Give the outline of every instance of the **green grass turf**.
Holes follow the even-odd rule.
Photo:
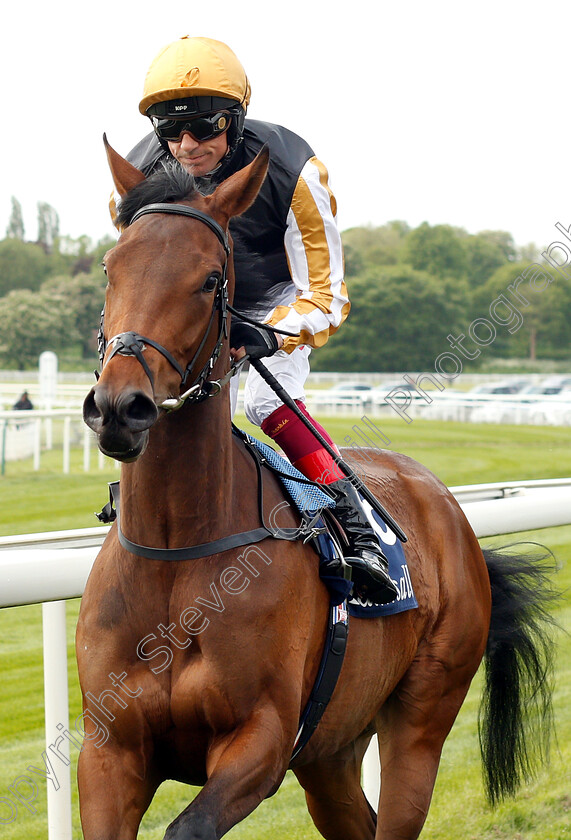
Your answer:
[[[571,646],[569,637],[560,633],[554,698],[558,741],[553,750],[551,764],[514,799],[491,812],[484,802],[476,732],[476,716],[480,693],[480,674],[476,677],[444,749],[431,810],[422,836],[423,840],[447,840],[457,837],[473,840],[561,840],[571,836]],[[418,420],[408,425],[393,418],[374,421],[396,450],[404,452],[430,467],[449,485],[532,478],[571,476],[569,433],[564,429],[541,427],[516,427],[425,422]],[[31,765],[41,768],[44,745],[41,607],[33,606],[0,610],[0,820],[10,816],[2,797],[13,798],[8,788]],[[61,451],[42,455],[42,470],[34,474],[30,463],[9,463],[0,483],[0,534],[89,527],[97,523],[92,514],[106,502],[106,482],[118,476],[112,463],[102,471],[82,472],[80,451],[73,452],[71,475],[61,476]],[[253,815],[230,832],[228,837],[280,840],[309,840],[319,837],[306,812],[303,794],[290,772],[276,795],[259,807]],[[144,820],[139,836],[144,840],[161,840],[166,826],[197,791],[173,782],[162,785]],[[556,580],[558,588],[568,591],[557,610],[558,621],[571,632],[571,573],[568,559],[571,553],[571,526],[517,536],[544,543],[555,552],[561,567]],[[23,808],[14,823],[2,825],[1,836],[7,840],[43,840],[47,835],[45,783],[38,778],[37,814]],[[79,601],[67,604],[71,721],[81,712],[73,645]],[[364,426],[358,418],[320,418],[340,445]],[[80,837],[76,788],[73,784],[74,839]],[[74,780],[77,750],[71,748]],[[247,422],[240,418],[237,425],[249,429]]]
[[[571,433],[567,428],[448,423],[417,420],[409,424],[398,418],[372,418],[379,432],[392,442],[388,446],[379,435],[371,435],[370,428],[358,417],[319,417],[338,445],[346,445],[348,440],[361,443],[360,432],[367,432],[374,443],[409,455],[433,470],[448,485],[562,477],[571,476]],[[32,461],[6,463],[6,474],[0,478],[0,499],[5,501],[0,507],[0,535],[72,528],[92,527],[97,524],[92,512],[100,509],[107,500],[106,482],[118,478],[118,470],[107,459],[103,470],[93,469],[87,473],[83,472],[81,450],[72,450],[71,469],[69,476],[61,476],[62,452],[56,449],[42,454],[40,471],[34,473]],[[262,439],[263,433],[238,416],[237,425]]]

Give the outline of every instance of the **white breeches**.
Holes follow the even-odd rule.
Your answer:
[[[306,345],[300,345],[290,354],[280,351],[276,352],[273,356],[261,359],[262,363],[269,369],[291,397],[295,400],[305,398],[304,387],[310,369],[309,365],[310,347]],[[277,409],[284,404],[254,369],[250,367],[246,380],[244,391],[244,409],[247,419],[254,425],[258,426]],[[230,382],[232,415],[234,415],[237,403],[239,379],[236,375]]]

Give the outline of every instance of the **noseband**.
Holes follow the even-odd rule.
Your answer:
[[[199,346],[191,361],[184,370],[170,352],[159,343],[133,331],[128,331],[115,335],[106,343],[103,333],[103,312],[99,334],[99,352],[101,365],[108,346],[113,347],[104,365],[116,355],[133,356],[140,362],[154,390],[154,382],[152,373],[142,354],[147,346],[151,346],[164,356],[181,377],[181,385],[184,386],[191,375],[208,339],[217,312],[219,312],[219,330],[215,347],[207,362],[195,378],[191,387],[177,398],[165,400],[160,407],[169,410],[181,407],[187,401],[198,402],[218,393],[223,385],[238,370],[234,369],[225,377],[217,382],[207,381],[220,354],[223,341],[228,335],[227,319],[229,310],[227,268],[230,251],[228,236],[220,225],[211,217],[199,210],[183,204],[153,203],[143,207],[135,213],[129,224],[130,225],[144,215],[155,213],[175,214],[189,217],[200,221],[212,230],[224,248],[225,254],[222,276],[218,282],[209,323]]]

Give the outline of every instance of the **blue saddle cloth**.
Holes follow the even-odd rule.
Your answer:
[[[346,582],[339,578],[323,578],[325,582],[336,595],[339,603],[348,595],[349,614],[356,617],[374,617],[390,615],[418,607],[413,588],[402,543],[367,501],[363,499],[363,507],[378,538],[382,549],[389,562],[389,574],[397,586],[399,593],[395,601],[382,605],[361,602],[342,590]],[[317,487],[304,483],[308,480],[289,462],[268,445],[248,435],[248,438],[271,466],[288,476],[280,478],[286,491],[299,512],[314,514],[326,508],[335,508],[335,502]],[[333,559],[337,556],[336,545],[327,531],[317,537],[315,541],[318,552],[323,562]]]

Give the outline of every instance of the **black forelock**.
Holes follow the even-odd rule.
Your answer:
[[[195,179],[176,161],[162,162],[161,168],[128,192],[122,199],[118,209],[116,224],[119,228],[127,227],[136,213],[143,207],[153,203],[173,202],[193,198],[199,191]]]

